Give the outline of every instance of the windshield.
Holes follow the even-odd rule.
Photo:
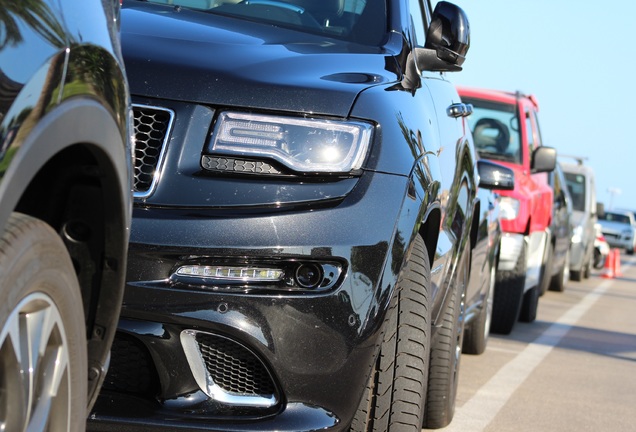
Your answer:
[[[147,0],[151,3],[166,4],[199,10],[215,14],[223,15],[295,29],[311,33],[321,34],[336,38],[367,45],[377,46],[382,43],[387,32],[387,17],[385,0],[241,0]]]
[[[473,134],[475,147],[481,158],[505,161],[518,164],[522,164],[522,158],[519,122],[515,105],[486,101],[477,99],[463,98],[463,102],[473,105],[474,111],[468,118],[469,126]]]
[[[617,222],[623,224],[631,224],[631,222],[629,216],[624,214],[617,213],[605,212],[603,217],[600,219],[604,219],[604,220]]]
[[[573,210],[581,211],[585,211],[585,197],[586,191],[585,180],[585,176],[581,174],[569,173],[565,173],[566,182],[572,199]]]

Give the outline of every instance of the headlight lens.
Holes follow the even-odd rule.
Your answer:
[[[573,230],[572,239],[572,243],[580,243],[582,240],[583,231],[583,227],[579,225],[580,226],[576,226]]]
[[[351,121],[337,121],[225,112],[220,114],[213,133],[211,147],[211,152],[232,155],[272,158],[292,169],[300,172],[345,173],[361,168],[370,143],[373,126],[367,123]]]
[[[520,204],[519,200],[513,198],[507,197],[501,197],[499,205],[500,209],[500,213],[501,219],[506,220],[513,220],[517,217],[519,210]]]

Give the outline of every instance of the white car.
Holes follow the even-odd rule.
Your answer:
[[[628,211],[620,211],[605,211],[599,218],[598,222],[601,226],[601,230],[607,241],[610,246],[624,249],[628,255],[633,255],[636,248],[636,221],[632,212]]]

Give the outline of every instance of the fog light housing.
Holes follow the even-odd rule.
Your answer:
[[[230,259],[215,259],[211,257],[192,257],[190,262],[184,262],[176,264],[168,280],[171,286],[175,288],[203,290],[207,291],[252,294],[264,294],[285,292],[291,294],[316,293],[331,290],[341,281],[344,268],[343,264],[336,261],[290,258],[281,260],[259,259],[237,262]]]
[[[295,276],[296,283],[301,287],[310,289],[318,287],[321,283],[323,278],[323,273],[321,268],[317,265],[312,263],[313,264],[302,264],[296,269]]]

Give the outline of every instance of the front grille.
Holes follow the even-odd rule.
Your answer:
[[[196,339],[207,370],[216,385],[228,393],[236,395],[269,396],[275,394],[275,387],[269,374],[261,362],[249,350],[230,340],[208,334],[198,333]]]
[[[155,394],[158,390],[158,376],[156,372],[149,352],[143,345],[133,338],[121,333],[117,333],[113,342],[111,349],[111,360],[108,373],[103,384],[103,389],[142,395],[150,395]]]
[[[144,197],[151,194],[159,177],[163,157],[174,116],[173,111],[163,108],[140,105],[133,105],[135,145],[134,176],[134,191],[136,197]]]

